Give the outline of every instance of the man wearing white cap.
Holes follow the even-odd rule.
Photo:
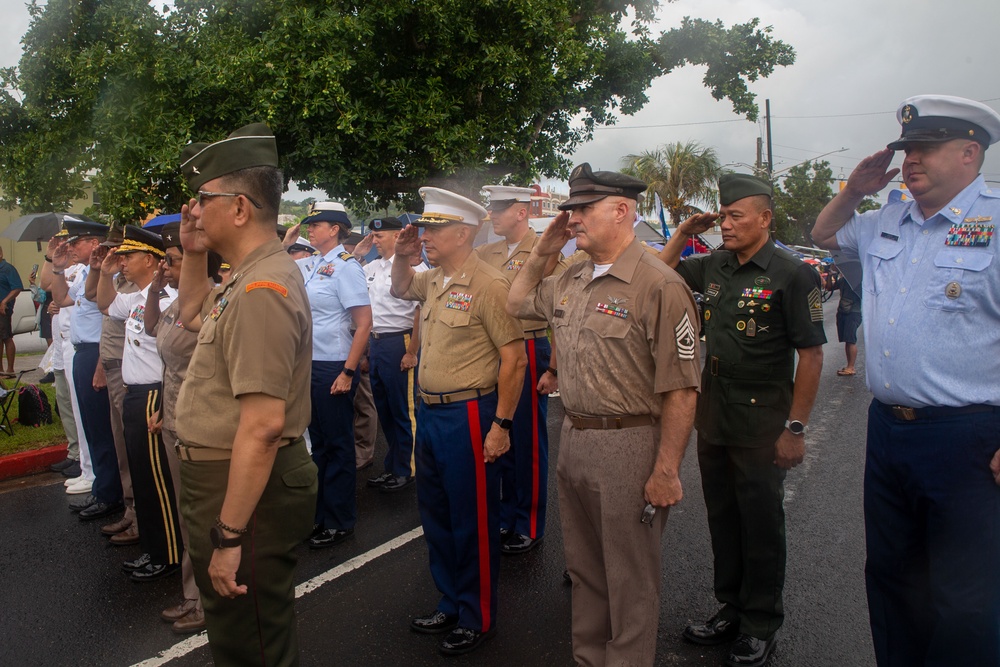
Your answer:
[[[420,400],[415,447],[418,505],[429,550],[431,573],[442,596],[435,612],[411,620],[412,631],[431,634],[450,632],[438,646],[445,655],[467,654],[495,635],[500,544],[499,519],[499,467],[495,461],[510,448],[509,433],[522,385],[526,362],[520,323],[504,311],[509,287],[503,275],[473,254],[473,241],[487,210],[471,200],[446,190],[427,187],[419,189],[425,205],[422,217],[399,234],[394,251],[400,259],[391,268],[392,294],[400,298],[422,302],[421,344],[418,371]],[[416,274],[410,260],[420,253],[421,242],[434,269]],[[423,239],[418,238],[417,227],[424,227]]]
[[[902,137],[860,163],[843,189],[821,213],[812,234],[818,245],[861,260],[868,386],[875,396],[868,413],[865,507],[867,550],[866,581],[876,658],[879,665],[1000,665],[1000,406],[1000,356],[996,355],[1000,313],[1000,267],[994,235],[995,219],[1000,221],[1000,189],[988,187],[980,173],[987,147],[1000,139],[1000,114],[982,103],[957,97],[924,95],[904,100],[896,115],[902,127]],[[895,150],[903,150],[902,177],[914,201],[898,201],[864,215],[853,212],[863,198],[881,191],[901,170],[889,168]]]
[[[543,320],[521,320],[528,363],[521,395],[513,420],[511,435],[511,451],[501,458],[501,551],[509,555],[523,553],[535,547],[544,536],[547,498],[548,466],[547,395],[539,392],[539,383],[543,375],[555,376],[558,370],[550,365],[552,354],[547,332],[548,324]],[[476,249],[479,257],[499,270],[510,283],[538,241],[538,235],[529,225],[529,208],[533,192],[531,188],[504,186],[484,186],[490,198],[487,206],[495,233],[504,238]],[[552,262],[549,266],[561,273],[565,266]]]

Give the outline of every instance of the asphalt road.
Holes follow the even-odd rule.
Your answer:
[[[313,582],[297,604],[303,665],[434,665],[447,663],[487,665],[572,665],[570,646],[570,592],[562,582],[563,557],[554,477],[550,478],[549,528],[542,546],[528,554],[502,560],[498,636],[474,655],[446,660],[437,654],[435,639],[407,631],[409,617],[434,609],[438,596],[430,577],[413,491],[385,496],[364,487],[368,471],[359,475],[358,498],[359,521],[355,537],[329,551],[313,552],[301,547],[297,580]],[[139,555],[139,547],[111,547],[99,533],[100,523],[81,523],[67,508],[60,477],[48,474],[0,484],[0,665],[130,666],[134,664],[184,666],[212,664],[204,636],[177,637],[157,614],[180,599],[180,576],[144,585],[131,584],[118,567],[122,561]],[[863,381],[863,351],[857,378],[839,378],[834,372],[844,364],[840,345],[828,343],[820,397],[811,422],[806,461],[787,476],[786,501],[789,558],[785,597],[786,619],[772,663],[776,667],[874,665],[863,582],[864,542],[862,503],[865,410],[870,398]],[[691,447],[681,470],[686,499],[671,511],[664,538],[663,591],[657,665],[721,665],[726,648],[704,649],[681,643],[680,631],[690,620],[707,618],[717,609],[711,587],[711,554],[697,462]],[[550,403],[551,460],[554,469],[562,404],[555,398]],[[835,342],[835,300],[825,305],[828,337]]]

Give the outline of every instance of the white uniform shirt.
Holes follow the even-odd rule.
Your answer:
[[[378,258],[364,266],[372,309],[373,331],[379,334],[390,333],[412,329],[415,310],[420,303],[396,298],[391,295],[391,272],[394,256],[388,259]],[[413,268],[418,273],[429,269],[422,263]]]
[[[113,319],[125,322],[125,343],[122,364],[122,380],[127,385],[141,385],[161,383],[163,373],[162,362],[156,346],[156,337],[148,335],[145,331],[144,320],[145,307],[149,286],[142,291],[126,294],[118,294],[108,310],[108,315]],[[167,285],[159,298],[160,312],[164,312],[177,296],[177,291]]]

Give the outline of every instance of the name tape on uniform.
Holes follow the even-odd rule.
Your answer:
[[[287,297],[288,291],[286,287],[277,283],[270,281],[258,281],[247,284],[246,288],[246,293],[249,293],[254,290],[259,289],[268,289],[277,292],[283,297]]]

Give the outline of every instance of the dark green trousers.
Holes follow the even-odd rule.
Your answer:
[[[189,550],[204,607],[210,646],[214,662],[218,667],[241,666],[291,667],[299,664],[294,607],[294,570],[297,560],[294,550],[311,532],[317,492],[317,470],[301,439],[278,450],[270,478],[249,524],[251,530],[244,538],[240,565],[236,577],[237,585],[248,585],[248,593],[231,600],[221,597],[215,592],[207,570],[213,553],[209,532],[221,510],[229,475],[230,461],[181,461],[182,487],[180,505],[190,536]]]
[[[785,471],[774,465],[774,447],[737,447],[717,445],[698,438],[698,454],[714,557],[714,584],[716,597],[723,605],[722,616],[728,620],[739,621],[741,632],[762,639],[770,639],[783,623],[782,595],[786,563],[785,525],[783,504]]]

